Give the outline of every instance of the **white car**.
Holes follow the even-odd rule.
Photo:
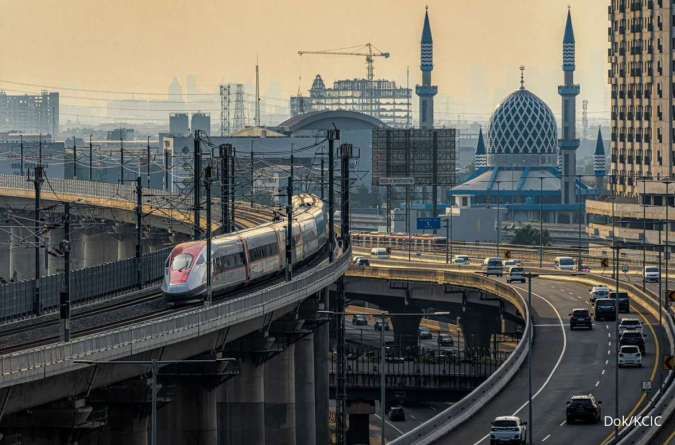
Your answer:
[[[517,259],[508,259],[503,262],[503,266],[506,268],[511,267],[520,267],[523,265],[522,264],[521,260]]]
[[[640,332],[640,334],[644,336],[644,329],[642,324],[640,320],[636,318],[624,318],[620,320],[619,329],[619,337],[626,331],[631,330],[635,330]]]
[[[504,444],[525,444],[527,435],[526,426],[527,422],[523,422],[519,417],[513,416],[501,416],[494,419],[492,423],[489,435],[491,445]]]
[[[649,282],[658,283],[660,279],[660,272],[658,267],[656,266],[646,266],[644,269],[644,278],[646,282]]]
[[[632,345],[623,345],[620,349],[618,359],[618,363],[619,367],[632,366],[642,367],[642,355],[638,346]]]
[[[604,286],[593,286],[590,292],[590,301],[594,303],[596,299],[603,298],[608,298],[609,296],[609,291],[608,287]]]
[[[454,255],[452,260],[452,264],[454,265],[461,266],[467,266],[471,264],[469,257],[466,255]]]
[[[556,257],[555,260],[555,268],[559,270],[571,271],[575,270],[576,266],[576,263],[574,259],[570,257]]]
[[[519,266],[512,266],[508,268],[507,283],[512,283],[516,281],[522,283],[526,282],[525,272],[523,268]]]

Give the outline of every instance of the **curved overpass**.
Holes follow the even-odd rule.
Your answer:
[[[566,316],[574,307],[585,307],[591,281],[608,281],[601,277],[551,277],[533,280],[532,312],[535,338],[531,351],[534,369],[533,380],[533,421],[531,426],[534,442],[600,444],[610,443],[612,427],[596,426],[567,425],[565,421],[565,403],[572,394],[592,393],[603,402],[603,415],[614,415],[615,406],[614,383],[614,348],[616,344],[613,323],[596,323],[593,331],[570,331]],[[453,443],[472,444],[489,443],[487,435],[491,421],[498,415],[518,415],[522,418],[528,418],[527,393],[528,376],[527,367],[523,366],[517,371],[512,380],[495,398],[481,406],[475,414],[441,437],[437,434],[427,434],[422,441],[414,429],[392,443]],[[647,334],[647,351],[642,369],[621,369],[619,373],[619,415],[634,415],[647,408],[652,394],[644,394],[641,389],[641,382],[650,380],[655,388],[668,377],[660,367],[662,352],[672,350],[672,340],[659,325],[655,317],[657,313],[651,301],[646,304],[633,304],[633,314],[643,319]],[[429,261],[410,263],[394,259],[390,261],[373,261],[378,265],[415,270],[442,270],[446,267]],[[522,297],[526,296],[526,287],[519,285],[513,287]],[[633,292],[633,299],[640,297]],[[424,430],[423,424],[416,429]],[[434,419],[427,423],[427,429]],[[443,422],[437,423],[442,428]]]

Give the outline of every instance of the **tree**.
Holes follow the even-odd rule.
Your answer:
[[[527,245],[540,245],[540,234],[539,230],[535,228],[528,224],[528,225],[521,227],[517,229],[512,240],[512,244]],[[544,230],[542,234],[541,241],[544,245],[551,245],[551,238],[548,230]]]

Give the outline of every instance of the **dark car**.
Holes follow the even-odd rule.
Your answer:
[[[626,330],[620,337],[620,346],[631,345],[638,346],[642,354],[646,353],[645,352],[645,343],[644,338],[642,334],[639,330]]]
[[[588,309],[577,308],[572,310],[570,314],[570,329],[573,330],[576,328],[581,327],[591,329],[593,328],[592,322],[591,315]]]
[[[422,339],[432,339],[433,337],[431,331],[428,329],[419,327],[418,330],[419,338]]]
[[[389,330],[389,325],[388,321],[384,321],[380,319],[381,320],[376,320],[373,326],[375,330],[379,331],[382,330],[383,327],[385,331],[387,331]]]
[[[615,300],[607,298],[597,298],[594,304],[594,317],[596,321],[616,321],[616,315]]]
[[[439,345],[448,347],[449,346],[453,346],[454,342],[450,334],[446,333],[442,333],[438,335],[437,340]]]
[[[599,423],[601,419],[601,401],[596,401],[593,395],[589,394],[585,395],[572,396],[570,400],[567,402],[566,415],[567,424],[571,424],[578,422]]]
[[[389,408],[388,416],[389,420],[394,421],[405,421],[405,413],[403,407],[399,406],[393,406]]]
[[[367,315],[363,314],[355,314],[352,318],[352,325],[359,326],[367,326],[368,324],[368,319]]]
[[[630,313],[630,300],[628,294],[625,292],[609,292],[609,298],[613,300],[617,298],[618,294],[618,309],[620,313]]]

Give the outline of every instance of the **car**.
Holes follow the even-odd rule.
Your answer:
[[[355,264],[357,264],[360,259],[364,257],[360,256],[354,256],[352,259],[352,263]]]
[[[461,266],[468,266],[471,264],[469,256],[465,255],[454,255],[452,260],[452,264],[454,265]]]
[[[646,282],[658,283],[660,279],[660,272],[658,267],[656,266],[646,266],[643,271],[645,283]]]
[[[405,412],[403,408],[403,407],[396,405],[390,407],[388,413],[388,417],[390,421],[405,421]]]
[[[367,258],[359,257],[357,261],[354,264],[360,267],[369,267],[370,265],[370,260]]]
[[[589,298],[592,303],[594,303],[596,299],[601,298],[608,298],[609,294],[609,288],[606,286],[593,286],[590,292],[590,298]]]
[[[512,416],[501,416],[495,418],[492,423],[489,434],[491,445],[504,444],[516,444],[521,445],[526,443],[527,433],[527,422],[521,421],[520,417]]]
[[[601,419],[601,408],[602,402],[596,400],[592,394],[585,395],[580,395],[572,396],[568,402],[567,400],[566,419],[568,425],[578,422],[599,423]]]
[[[389,331],[389,325],[388,321],[384,321],[380,319],[379,319],[377,320],[376,320],[373,326],[375,331],[376,330],[378,331],[382,330],[383,327],[385,331]]]
[[[588,309],[582,308],[576,308],[569,314],[570,318],[570,330],[580,327],[584,327],[589,329],[593,329],[591,315]]]
[[[371,256],[375,257],[379,259],[388,259],[390,256],[390,250],[387,248],[372,248],[371,251]]]
[[[624,345],[620,347],[618,359],[618,367],[624,367],[631,366],[642,367],[642,354],[639,347],[634,345]]]
[[[575,269],[576,265],[575,260],[571,257],[562,256],[555,258],[555,268],[559,270],[571,271]]]
[[[439,335],[438,333],[437,341],[440,346],[449,347],[454,345],[454,342],[452,336],[448,333],[440,333]]]
[[[521,267],[523,265],[522,264],[521,260],[517,259],[508,259],[504,261],[503,260],[503,265],[505,268],[517,266],[517,267]]]
[[[487,276],[494,275],[500,277],[503,275],[503,264],[501,258],[497,257],[489,257],[484,259],[483,264],[483,271]]]
[[[619,342],[620,346],[631,345],[638,346],[642,354],[644,354],[646,349],[644,337],[640,331],[636,330],[626,330],[621,334]]]
[[[419,329],[418,327],[418,334],[420,339],[432,339],[433,337],[431,331],[428,329],[420,327]]]
[[[354,314],[352,318],[352,325],[357,326],[367,326],[368,324],[368,316],[365,314]]]
[[[525,283],[526,281],[525,272],[523,268],[519,266],[512,266],[508,268],[507,283],[518,282]]]
[[[611,299],[607,298],[597,298],[594,303],[594,317],[596,321],[616,321],[616,314],[615,301]]]
[[[618,327],[619,331],[619,337],[626,331],[631,330],[638,330],[644,336],[644,329],[642,324],[640,320],[636,318],[623,318],[620,322]]]
[[[630,313],[630,300],[628,294],[625,292],[609,292],[609,298],[613,300],[618,298],[618,311],[621,313]]]

